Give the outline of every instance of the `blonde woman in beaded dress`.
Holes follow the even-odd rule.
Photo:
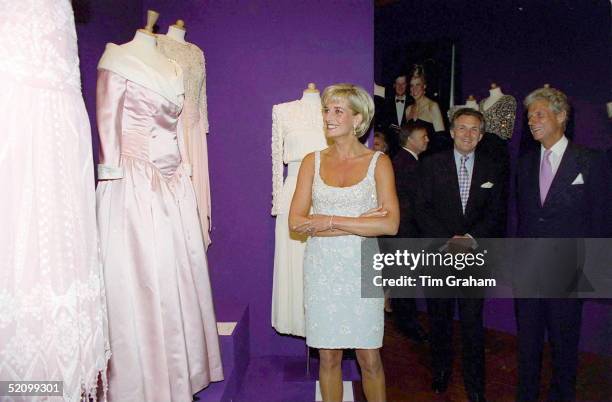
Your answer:
[[[366,148],[357,138],[367,133],[374,111],[373,99],[362,88],[351,84],[337,84],[326,88],[322,95],[323,113],[326,135],[332,145],[327,149],[308,154],[301,164],[296,188],[289,214],[289,225],[293,231],[310,235],[306,248],[304,266],[304,289],[306,324],[306,340],[309,347],[319,348],[320,362],[319,380],[324,401],[342,401],[341,361],[344,348],[355,349],[362,373],[364,391],[369,402],[386,400],[385,380],[379,349],[382,345],[384,322],[382,290],[379,298],[361,298],[361,245],[364,238],[385,235],[396,235],[399,223],[399,210],[391,161],[386,155]]]
[[[32,401],[49,400],[78,401],[96,397],[99,376],[105,381],[105,372],[110,353],[106,332],[106,306],[98,248],[90,125],[82,97],[73,10],[68,0],[0,1],[0,119],[2,126],[0,149],[0,186],[3,190],[0,202],[0,381],[54,380],[63,382],[63,397],[0,397],[2,401]]]

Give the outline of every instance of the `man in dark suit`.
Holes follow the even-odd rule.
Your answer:
[[[507,174],[502,164],[485,152],[479,152],[476,148],[484,133],[484,119],[483,114],[465,107],[454,114],[450,130],[454,145],[453,149],[436,154],[423,161],[419,189],[416,198],[416,219],[423,237],[448,239],[449,250],[456,249],[457,245],[474,247],[479,238],[505,236],[507,189]],[[485,401],[485,373],[483,311],[482,293],[478,292],[476,296],[458,298],[462,345],[462,365],[465,388],[470,401]],[[432,388],[438,394],[446,391],[452,368],[452,327],[456,298],[428,298],[428,311],[431,324],[430,341],[431,345],[433,377]]]
[[[428,139],[427,127],[416,122],[402,126],[398,135],[400,147],[392,162],[394,168],[397,192],[400,205],[400,226],[396,238],[420,237],[415,217],[414,205],[418,182],[419,155],[427,149]],[[425,341],[427,337],[417,320],[417,313],[416,302],[414,298],[397,298],[392,301],[394,315],[399,329],[412,340],[419,342]]]
[[[383,132],[386,136],[390,149],[390,155],[393,157],[399,148],[399,144],[397,134],[399,127],[406,123],[406,118],[405,113],[407,106],[413,102],[412,97],[407,92],[408,83],[405,75],[399,75],[395,80],[393,86],[393,95],[387,96],[382,107],[381,113],[377,116],[376,129]]]
[[[565,129],[570,109],[565,94],[555,88],[540,88],[528,95],[524,102],[528,112],[528,124],[534,139],[540,143],[539,147],[528,152],[520,159],[517,172],[517,192],[518,236],[529,238],[558,238],[551,242],[534,242],[538,257],[537,264],[515,267],[515,275],[522,270],[521,276],[528,275],[529,283],[524,282],[514,287],[518,297],[526,286],[536,286],[537,294],[548,298],[515,299],[518,334],[518,371],[519,377],[517,401],[534,401],[538,399],[543,344],[546,331],[551,342],[553,374],[548,400],[561,401],[575,400],[575,388],[582,307],[581,299],[570,298],[579,268],[576,260],[579,238],[602,235],[605,230],[606,217],[602,214],[608,207],[603,196],[607,191],[602,169],[602,161],[594,151],[575,145],[565,137]],[[558,256],[560,252],[564,254],[561,260]]]
[[[413,102],[412,98],[407,93],[407,79],[405,75],[401,75],[395,78],[393,86],[394,92],[393,96],[387,97],[384,107],[384,125],[383,129],[387,129],[391,124],[399,127],[406,123],[405,111],[408,105]]]

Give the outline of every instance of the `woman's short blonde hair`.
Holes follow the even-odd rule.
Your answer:
[[[325,88],[323,92],[321,101],[323,106],[331,102],[336,102],[342,99],[346,99],[351,109],[355,115],[359,113],[362,117],[362,121],[355,129],[357,137],[361,137],[368,132],[374,113],[374,103],[371,95],[361,87],[357,85],[345,83],[331,85]]]

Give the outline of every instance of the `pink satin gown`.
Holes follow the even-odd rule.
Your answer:
[[[101,147],[100,163],[104,168],[122,172],[122,176],[100,181],[97,190],[99,228],[109,311],[109,330],[112,355],[109,370],[109,400],[122,402],[137,401],[191,401],[192,395],[212,382],[223,379],[217,331],[206,258],[193,187],[187,173],[182,167],[177,126],[181,108],[158,93],[107,70],[99,69],[97,115]]]

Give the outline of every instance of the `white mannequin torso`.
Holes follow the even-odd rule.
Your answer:
[[[177,105],[182,105],[184,92],[183,75],[181,67],[176,63],[168,59],[156,49],[156,38],[149,34],[138,31],[132,41],[122,45],[108,43],[104,52],[98,64],[98,69],[103,69],[111,71],[120,75],[128,80],[150,89],[156,92]]]
[[[504,95],[500,87],[494,87],[489,90],[490,96],[483,101],[483,110],[487,110]]]
[[[469,107],[471,109],[478,110],[478,101],[477,103],[475,99],[473,100],[469,99],[465,101],[465,107]]]
[[[185,38],[186,30],[182,29],[175,27],[177,26],[171,25],[168,29],[166,36],[177,41],[178,42],[183,43],[187,43],[184,38]]]
[[[315,91],[309,90],[308,89],[303,91],[303,95],[301,99],[303,101],[310,103],[316,103],[320,105],[321,101],[320,95],[318,90],[313,90]]]
[[[155,36],[143,33],[144,32],[137,31],[133,40],[119,46],[131,54],[169,80],[174,78],[176,75],[176,69],[177,67],[160,52],[156,49],[156,40]]]

